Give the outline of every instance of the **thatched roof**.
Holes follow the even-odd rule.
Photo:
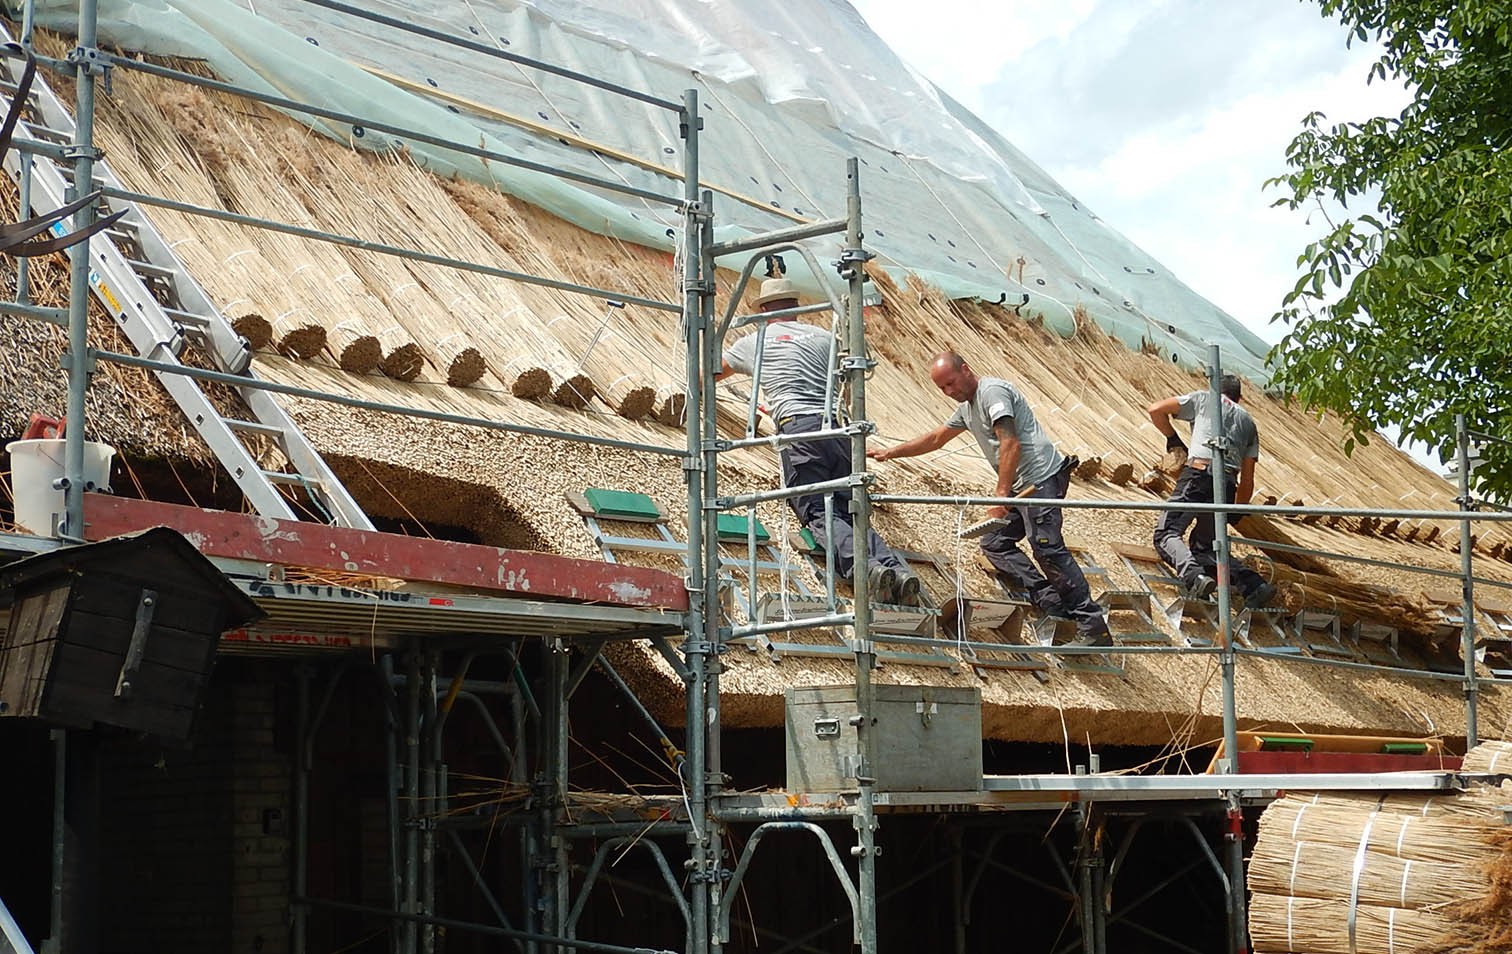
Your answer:
[[[259,351],[256,371],[273,381],[400,404],[678,448],[683,431],[650,418],[627,419],[600,396],[578,410],[571,400],[522,399],[510,390],[521,367],[543,369],[557,382],[582,372],[602,395],[621,396],[639,385],[665,399],[683,376],[677,315],[634,305],[613,309],[591,298],[154,209],[150,215],[228,315],[264,317],[277,333],[316,328],[334,337],[356,326],[392,348],[416,344],[426,361],[415,381],[341,370],[333,348],[304,359]],[[119,75],[100,112],[96,136],[117,173],[132,189],[649,298],[675,299],[671,256],[573,228],[518,200],[422,172],[404,159],[351,152],[268,110],[139,75]],[[1138,479],[1159,462],[1163,446],[1143,412],[1149,400],[1202,387],[1200,379],[1158,355],[1130,350],[1088,324],[1070,341],[994,305],[952,303],[919,282],[901,288],[878,275],[886,304],[873,310],[868,334],[881,363],[867,390],[882,441],[905,437],[941,422],[951,409],[927,379],[929,355],[954,346],[980,370],[1016,380],[1061,446],[1102,465],[1073,486],[1073,496],[1155,500],[1121,471]],[[658,500],[680,536],[684,476],[677,459],[417,421],[294,399],[289,408],[372,514],[468,527],[486,542],[596,558],[598,551],[563,495],[591,486],[641,490]],[[982,685],[987,734],[1000,738],[1152,744],[1217,736],[1218,686],[1213,657],[1129,659],[1124,677],[1053,672],[1045,682],[1027,674],[889,665],[882,680]],[[1246,398],[1263,434],[1257,497],[1342,505],[1453,509],[1449,485],[1380,440],[1345,456],[1342,427],[1250,388]],[[1459,686],[1246,658],[1239,671],[1243,723],[1321,730],[1459,734],[1463,723]],[[89,436],[114,443],[126,459],[167,455],[203,463],[203,452],[148,378],[112,368],[92,393]],[[848,665],[733,651],[722,683],[726,725],[778,725],[783,686],[846,681]],[[2,330],[20,344],[0,366],[0,429],[16,434],[29,410],[61,410],[58,329],[9,321]],[[1282,531],[1301,544],[1453,571],[1449,532],[1431,544],[1407,527],[1281,523]],[[990,581],[955,538],[956,527],[982,515],[922,506],[884,508],[876,524],[896,546],[943,554],[968,593],[991,594]],[[959,495],[986,492],[992,479],[980,455],[963,441],[931,457],[880,467],[888,491]],[[1147,544],[1154,518],[1147,514],[1077,511],[1067,516],[1067,535],[1122,580],[1115,544]],[[681,719],[681,685],[653,652],[621,645],[619,659],[667,719]],[[1339,583],[1390,586],[1402,601],[1382,611],[1405,622],[1424,585],[1421,577],[1340,562],[1326,566]],[[726,455],[719,480],[726,491],[775,486],[778,470],[771,452],[751,450]],[[447,384],[451,363],[463,347],[471,347],[488,370],[469,388]],[[1482,724],[1503,725],[1512,715],[1500,693],[1484,694]],[[1504,554],[1512,535],[1487,528],[1476,547],[1485,556]],[[760,510],[768,527],[793,530],[792,518],[775,503]],[[1512,569],[1500,558],[1478,560],[1478,573],[1512,581]],[[744,416],[739,389],[721,388],[728,421]],[[934,580],[932,596],[948,600],[957,581]],[[730,275],[720,276],[721,302],[729,294]]]

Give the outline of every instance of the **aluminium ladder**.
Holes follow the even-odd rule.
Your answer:
[[[166,364],[188,367],[180,359],[186,339],[194,342],[218,370],[255,381],[249,345],[218,310],[165,239],[136,206],[108,200],[128,212],[119,223],[88,243],[90,289],[139,356]],[[301,519],[277,485],[302,487],[333,524],[360,529],[374,529],[371,522],[272,393],[254,386],[231,386],[251,413],[245,420],[222,415],[193,377],[169,371],[153,372],[259,514],[286,519]],[[32,209],[39,216],[62,206],[74,195],[96,187],[124,188],[102,160],[94,164],[95,181],[75,194],[72,169],[43,156],[12,150],[3,163],[8,174],[19,180],[23,162],[31,161]],[[76,140],[73,116],[38,73],[17,131],[37,141],[67,146]],[[246,443],[247,439],[272,440],[288,463],[288,470],[266,469]],[[5,82],[0,83],[0,99],[7,103],[16,93],[22,60],[0,57]],[[158,294],[177,305],[173,308],[159,301]],[[11,39],[0,27],[0,43]],[[60,234],[67,227],[61,222],[53,228]]]

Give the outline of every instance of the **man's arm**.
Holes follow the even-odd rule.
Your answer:
[[[966,429],[944,425],[889,448],[876,448],[868,450],[867,455],[871,459],[882,461],[916,456],[938,450]]]
[[[1236,504],[1247,504],[1251,499],[1254,488],[1254,477],[1256,458],[1251,456],[1242,460],[1236,489],[1235,500]]]
[[[1186,448],[1185,442],[1179,436],[1171,423],[1171,417],[1179,411],[1181,402],[1181,397],[1173,397],[1150,404],[1147,409],[1151,421],[1159,432],[1167,437],[1166,446],[1167,451]]]
[[[994,433],[999,442],[999,449],[997,465],[998,479],[993,496],[1002,497],[1012,496],[1012,488],[1022,451],[1022,447],[1009,418],[994,423]],[[992,506],[987,510],[988,518],[999,519],[1007,517],[1007,506]],[[1034,487],[1025,487],[1022,492],[1028,494]]]
[[[722,358],[721,363],[721,370],[714,375],[714,380],[719,381],[737,372],[730,364],[727,358]]]

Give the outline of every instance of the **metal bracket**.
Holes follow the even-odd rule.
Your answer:
[[[678,204],[678,210],[681,214],[688,215],[700,220],[712,220],[713,215],[712,210],[705,206],[702,202],[696,200],[692,201],[685,201]]]
[[[107,95],[112,94],[111,73],[113,66],[108,57],[97,48],[79,46],[68,51],[66,58],[67,62],[77,68],[82,66],[86,73],[104,78],[105,91]]]
[[[158,594],[156,590],[143,589],[138,606],[135,622],[114,694],[117,699],[127,699],[131,695],[134,680],[144,657],[146,640],[151,627],[158,600]]]
[[[86,374],[94,374],[97,368],[96,352],[92,349],[85,349],[81,370]],[[75,364],[71,351],[65,350],[60,357],[60,367],[66,370],[72,370]]]
[[[866,356],[848,356],[841,359],[839,363],[839,368],[843,371],[860,370],[864,372],[875,368],[878,362]]]

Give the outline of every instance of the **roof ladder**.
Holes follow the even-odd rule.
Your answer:
[[[185,366],[179,359],[186,340],[193,341],[220,371],[255,381],[250,348],[189,273],[187,267],[139,208],[127,204],[128,214],[112,231],[89,242],[90,288],[139,356],[165,364]],[[232,385],[250,413],[248,421],[225,417],[193,378],[170,371],[156,371],[156,376],[259,514],[286,519],[301,519],[277,484],[300,486],[333,525],[372,530],[374,525],[271,393],[252,385]],[[37,140],[73,142],[76,128],[71,113],[39,75],[28,98],[29,115],[18,131]],[[72,189],[73,170],[40,155],[32,156],[32,212],[42,215],[64,205]],[[267,470],[244,439],[274,444],[288,463],[287,470]],[[22,65],[20,59],[0,59],[0,101],[10,102]],[[95,185],[109,188],[124,188],[104,162],[94,163]],[[6,172],[19,179],[22,155],[13,150],[5,159]],[[0,28],[0,43],[12,39]],[[54,229],[60,234],[68,227],[60,222]],[[117,200],[107,200],[118,209],[124,206]]]

